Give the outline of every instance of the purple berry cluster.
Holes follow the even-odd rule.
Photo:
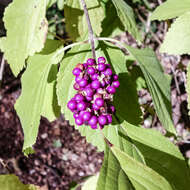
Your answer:
[[[74,68],[72,72],[75,77],[74,89],[78,91],[76,95],[68,102],[67,107],[73,112],[73,116],[75,120],[76,125],[80,126],[84,124],[86,125],[90,125],[92,129],[98,129],[98,124],[101,129],[106,125],[112,123],[112,115],[115,111],[114,106],[110,104],[113,100],[113,95],[116,91],[120,84],[118,80],[118,75],[112,73],[110,64],[106,64],[106,60],[103,56],[98,58],[98,64],[93,58],[89,58],[86,63],[82,64],[80,63]]]

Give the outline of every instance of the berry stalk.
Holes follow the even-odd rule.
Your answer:
[[[81,0],[81,1],[84,11],[85,14],[88,27],[89,35],[89,39],[91,44],[93,59],[97,60],[96,59],[95,46],[94,39],[94,35],[90,19],[87,8],[85,1],[86,0]]]

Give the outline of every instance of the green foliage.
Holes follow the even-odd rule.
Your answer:
[[[124,172],[121,168],[119,163],[117,159],[110,149],[107,147],[104,153],[104,160],[100,173],[97,185],[97,189],[95,190],[134,190],[134,189],[128,178]]]
[[[66,28],[68,32],[71,39],[76,40],[80,40],[86,38],[86,37],[88,33],[88,26],[86,22],[86,18],[84,13],[83,8],[79,0],[69,0],[66,3],[65,7],[64,5],[64,11],[66,22]],[[88,0],[84,1],[86,2],[90,18],[91,18],[91,22],[93,29],[94,33],[99,36],[102,31],[101,23],[103,20],[105,16],[103,8],[100,5],[99,1],[97,0]]]
[[[188,190],[190,183],[190,176],[189,169],[186,164],[185,160],[177,147],[166,138],[164,137],[158,132],[154,130],[150,129],[145,129],[138,127],[136,127],[132,125],[125,122],[125,123],[122,124],[122,127],[129,138],[131,138],[132,143],[133,143],[141,153],[143,155],[146,165],[151,168],[165,178],[169,183],[172,187],[173,189],[182,190]]]
[[[31,147],[35,143],[38,131],[38,128],[40,120],[40,116],[44,114],[45,116],[50,117],[50,121],[51,120],[56,117],[58,109],[55,103],[56,99],[54,98],[52,100],[52,96],[54,97],[55,93],[53,95],[55,84],[55,78],[56,70],[55,65],[51,64],[57,64],[60,60],[61,56],[57,57],[57,52],[47,55],[35,55],[29,58],[27,70],[25,72],[22,77],[22,91],[21,95],[15,104],[15,108],[20,119],[23,128],[24,134],[24,141],[23,150],[26,150]],[[45,102],[46,99],[50,102]],[[51,105],[44,105],[49,103]],[[33,80],[30,79],[33,78]]]
[[[39,188],[34,186],[35,185],[25,185],[22,183],[21,182],[17,176],[13,175],[0,175],[0,189],[5,190],[39,190]]]
[[[25,61],[28,56],[32,56],[35,52],[39,52],[43,47],[45,42],[47,30],[47,22],[45,17],[46,5],[46,0],[32,0],[28,1],[22,0],[14,0],[6,9],[4,15],[3,21],[4,21],[7,32],[7,36],[2,41],[1,47],[5,57],[9,64],[15,76],[22,70],[25,65]]]
[[[82,187],[82,190],[89,190],[89,186],[91,190],[96,190],[96,186],[98,179],[98,177],[100,176],[96,175],[94,176],[93,176],[86,180],[86,181]]]
[[[178,18],[176,20],[171,26],[165,37],[164,41],[160,49],[161,52],[165,52],[169,54],[179,55],[184,54],[190,54],[190,29],[189,25],[190,13],[189,11]]]
[[[164,127],[169,131],[175,134],[176,133],[173,124],[171,117],[171,110],[170,89],[170,81],[166,75],[164,75],[163,70],[159,62],[156,57],[155,53],[150,49],[141,49],[141,50],[127,46],[128,51],[130,52],[139,64],[140,67],[144,75],[145,79],[153,100],[155,109],[158,116]]]
[[[151,17],[152,20],[162,20],[171,19],[180,16],[189,11],[190,11],[190,1],[188,0],[167,0],[167,1],[163,3],[158,7],[156,9],[153,13]]]
[[[121,21],[125,27],[126,30],[139,42],[141,41],[141,37],[138,31],[136,24],[134,15],[133,10],[124,0],[112,0],[112,1],[116,8],[117,12],[118,15]]]
[[[155,171],[139,162],[138,162],[130,156],[125,153],[119,149],[115,147],[112,147],[111,149],[113,153],[118,160],[123,171],[128,175],[129,179],[133,179],[133,181],[132,185],[133,185],[135,189],[139,189],[139,190],[143,189],[148,190],[172,190],[172,188],[168,182],[161,176],[156,172]]]

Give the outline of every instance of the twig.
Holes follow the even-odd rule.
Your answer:
[[[95,46],[94,43],[94,35],[92,27],[89,16],[87,8],[85,1],[86,0],[81,0],[81,1],[84,11],[85,14],[88,27],[89,35],[89,39],[91,43],[92,53],[94,59],[96,60]]]
[[[174,69],[173,68],[172,66],[171,68],[174,78],[175,83],[176,87],[177,93],[180,97],[180,95],[181,94],[178,82],[176,75],[176,73]]]
[[[5,161],[0,158],[0,162],[5,169],[10,173],[12,173],[11,169],[10,169],[6,163],[4,162]]]
[[[4,70],[5,62],[4,56],[2,56],[2,58],[0,68],[0,86],[1,88],[1,83],[3,79],[3,74]]]
[[[160,45],[161,45],[161,41],[160,40],[154,33],[151,29],[151,27],[149,31],[153,37],[158,43]],[[138,17],[142,23],[146,26],[147,25],[146,22],[140,14],[137,14]]]
[[[88,43],[89,41],[90,40],[86,40],[84,41],[73,43],[71,44],[66,46],[58,51],[57,52],[55,55],[56,56],[60,54],[73,47],[76,46]]]

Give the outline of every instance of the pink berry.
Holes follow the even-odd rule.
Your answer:
[[[97,111],[101,108],[95,104],[93,104],[92,107],[95,111]]]
[[[114,81],[112,84],[113,87],[118,88],[120,86],[120,82],[118,81]]]
[[[80,87],[84,87],[87,86],[88,82],[86,79],[81,79],[78,83]]]
[[[107,117],[108,124],[111,124],[112,122],[112,118],[111,114],[108,114]]]
[[[74,101],[80,102],[84,100],[84,96],[81,94],[76,94],[74,98],[76,100]]]
[[[87,111],[83,113],[82,116],[83,121],[89,121],[91,117],[91,113]]]
[[[79,90],[80,88],[79,84],[75,83],[73,86],[73,87],[75,90]]]
[[[101,115],[100,117],[99,115],[98,121],[100,125],[106,125],[107,123],[107,117],[105,115]]]
[[[74,74],[72,75],[79,76],[82,71],[82,70],[78,68],[74,68],[72,72]]]
[[[91,66],[95,64],[96,63],[95,59],[89,58],[87,61],[87,65]]]
[[[91,125],[92,130],[93,129],[97,129],[98,128],[97,125]]]
[[[98,59],[98,63],[105,63],[106,61],[107,60],[103,57],[99,57]]]
[[[99,75],[96,73],[92,75],[91,78],[93,80],[94,80],[98,79]]]
[[[95,100],[95,104],[99,107],[103,106],[104,104],[104,100],[102,98],[98,98]]]
[[[88,87],[89,88],[85,88],[84,91],[86,96],[93,96],[94,92],[92,88]]]
[[[88,67],[87,72],[90,76],[91,75],[95,74],[95,70],[96,72],[95,68],[91,67]]]
[[[115,113],[115,108],[112,104],[110,107],[111,112],[114,113]]]
[[[93,97],[91,96],[86,96],[86,100],[88,101],[92,101],[93,99]]]
[[[67,105],[68,108],[72,111],[73,111],[77,108],[77,104],[74,100],[70,100]]]
[[[98,120],[96,116],[92,116],[88,123],[89,125],[93,126],[97,124],[98,122]]]
[[[113,94],[116,92],[116,91],[115,87],[111,86],[110,85],[107,89],[108,93]]]
[[[104,71],[106,69],[106,65],[103,63],[99,63],[97,67],[98,71]]]
[[[79,102],[77,105],[77,109],[78,111],[82,111],[86,109],[87,106],[85,102]]]
[[[118,75],[114,74],[113,77],[114,80],[118,80]]]
[[[91,84],[91,87],[94,89],[98,89],[100,86],[101,85],[99,81],[98,80],[94,80]]]
[[[79,117],[75,119],[75,123],[79,126],[80,126],[84,123],[83,122],[82,118]]]
[[[106,75],[111,76],[112,74],[112,70],[109,68],[108,68],[104,71],[104,75]]]

